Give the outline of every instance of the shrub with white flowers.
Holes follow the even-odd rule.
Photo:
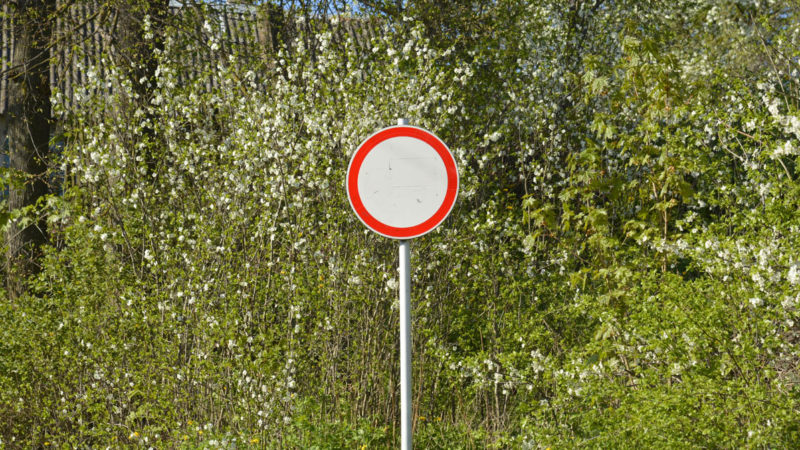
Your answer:
[[[222,41],[216,23],[206,21],[190,32],[168,33],[150,98],[138,99],[124,71],[105,60],[96,60],[75,106],[67,107],[56,92],[53,105],[65,117],[64,190],[38,208],[51,219],[55,236],[28,297],[0,309],[0,418],[0,436],[12,445],[155,445],[310,447],[396,446],[399,437],[396,244],[371,233],[353,216],[344,191],[344,176],[351,154],[363,138],[403,117],[438,134],[455,153],[462,185],[455,209],[439,230],[413,241],[415,443],[426,448],[598,446],[602,447],[783,446],[797,441],[800,279],[797,150],[800,146],[797,7],[768,2],[576,3],[499,1],[473,11],[482,25],[452,36],[410,17],[378,21],[355,15],[295,24],[299,34],[279,50],[257,57]],[[346,27],[367,20],[380,30],[365,46]],[[185,53],[204,44],[216,57],[190,65]]]

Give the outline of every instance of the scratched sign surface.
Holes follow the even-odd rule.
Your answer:
[[[436,136],[420,128],[407,126],[398,126],[382,130],[365,140],[353,156],[347,176],[347,190],[351,205],[361,221],[371,229],[385,236],[398,239],[407,239],[425,234],[440,224],[447,216],[455,203],[458,187],[458,175],[452,154]]]

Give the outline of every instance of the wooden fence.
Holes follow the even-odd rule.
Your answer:
[[[76,2],[65,10],[57,20],[53,35],[54,44],[50,51],[51,60],[50,71],[51,87],[61,92],[68,107],[73,105],[76,88],[88,82],[85,68],[95,64],[103,54],[113,51],[113,41],[109,35],[112,31],[113,14],[104,14],[100,3],[94,0]],[[261,7],[236,5],[210,7],[212,13],[204,16],[215,22],[221,48],[219,52],[197,51],[192,54],[190,67],[198,67],[214,58],[225,57],[226,50],[235,48],[240,51],[240,57],[256,57],[275,50],[277,44],[276,35],[272,27],[276,11],[271,12]],[[2,41],[0,49],[0,124],[0,137],[5,135],[3,123],[8,104],[8,69],[12,60],[14,45],[9,15],[9,6],[4,2],[0,19],[2,23]],[[369,48],[371,39],[380,33],[378,23],[372,20],[348,21],[342,23],[335,30],[334,39],[352,38],[360,47]],[[171,0],[170,12],[177,15],[187,11],[175,0]],[[194,24],[198,38],[204,34],[201,24]],[[210,87],[216,84],[216,80],[209,80]],[[183,76],[193,76],[189,73]]]

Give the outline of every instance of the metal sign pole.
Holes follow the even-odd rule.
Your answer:
[[[401,399],[401,450],[412,450],[412,363],[411,318],[410,273],[410,241],[405,240],[399,242],[399,271],[400,287],[399,291],[400,327],[400,377]]]
[[[399,299],[400,321],[400,378],[401,400],[401,450],[412,450],[412,343],[411,338],[410,253],[410,240],[400,240],[399,245]],[[400,118],[397,125],[408,125],[408,120]]]

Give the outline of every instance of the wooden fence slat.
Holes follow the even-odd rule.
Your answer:
[[[53,38],[61,43],[50,50],[52,61],[50,69],[51,87],[60,89],[67,108],[74,106],[74,96],[77,89],[87,83],[86,69],[94,65],[98,76],[104,79],[107,75],[107,67],[101,62],[104,56],[116,51],[109,29],[110,16],[103,21],[98,17],[86,20],[106,3],[99,0],[89,0],[69,6],[63,16],[56,19]],[[205,89],[211,90],[220,86],[221,80],[203,73],[207,69],[216,70],[217,63],[228,64],[227,55],[235,51],[242,57],[235,62],[239,68],[247,59],[262,58],[277,50],[271,20],[280,20],[283,11],[271,10],[267,7],[259,9],[235,5],[228,7],[208,6],[220,28],[219,32],[220,48],[216,51],[207,51],[205,42],[196,42],[196,48],[186,55],[187,67],[178,73],[178,81],[182,84],[202,76]],[[9,84],[6,72],[13,56],[14,46],[10,21],[5,16],[10,8],[6,1],[2,6],[0,56],[2,60],[0,79],[0,115],[4,115],[7,109]],[[340,42],[350,37],[358,48],[369,49],[371,39],[380,33],[378,21],[368,20],[345,20],[333,28],[333,40]],[[189,10],[171,3],[170,13],[176,15]],[[197,37],[206,36],[205,32],[195,18],[189,18],[195,22]],[[111,87],[103,87],[102,92],[111,95]],[[63,6],[65,0],[57,0],[57,7]]]
[[[2,9],[3,19],[1,35],[2,41],[0,52],[0,58],[2,62],[0,69],[2,73],[0,76],[0,114],[5,114],[8,105],[7,91],[8,93],[8,75],[7,71],[10,66],[12,59],[13,44],[12,39],[12,33],[10,20],[6,18],[9,13],[9,7],[7,3],[4,3]]]

